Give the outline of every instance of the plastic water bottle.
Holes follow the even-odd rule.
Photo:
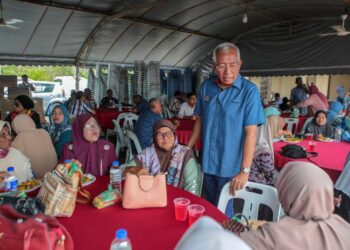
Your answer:
[[[340,126],[338,126],[337,128],[336,126],[335,133],[335,141],[340,142],[341,140],[342,134],[342,130]]]
[[[117,189],[118,190],[122,193],[122,184],[121,186],[122,179],[122,175],[121,170],[119,166],[119,161],[113,161],[112,168],[111,166],[110,173],[110,182],[112,186],[113,189]]]
[[[5,190],[8,191],[16,191],[18,187],[18,180],[16,176],[14,174],[14,168],[15,167],[11,166],[7,168],[7,173],[6,177],[4,181],[5,185]]]
[[[123,229],[120,229],[116,231],[116,236],[112,242],[110,248],[110,250],[131,250],[132,248],[131,243],[128,237],[127,236],[127,230]]]

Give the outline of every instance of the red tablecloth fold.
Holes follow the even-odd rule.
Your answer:
[[[297,159],[298,161],[302,161],[311,162],[318,166],[327,172],[333,181],[335,182],[341,173],[345,164],[345,161],[350,151],[350,144],[343,142],[326,142],[316,141],[317,144],[314,151],[318,153],[318,156],[307,159]],[[273,144],[274,148],[275,166],[277,168],[281,168],[288,162],[293,161],[297,160],[285,157],[280,154],[281,148],[288,144],[284,142],[277,142]],[[308,149],[308,141],[304,140],[297,144]]]
[[[60,218],[59,220],[69,231],[73,238],[76,250],[83,249],[95,250],[108,249],[115,235],[115,230],[119,228],[125,228],[128,232],[128,237],[130,238],[133,250],[144,249],[142,250],[153,249],[174,249],[176,244],[188,227],[188,223],[176,221],[174,217],[174,212],[173,199],[177,197],[185,197],[191,200],[191,203],[202,204],[206,209],[205,214],[220,222],[226,219],[225,215],[207,201],[184,190],[169,186],[167,187],[168,197],[168,206],[164,208],[155,208],[128,210],[122,208],[120,204],[109,207],[99,210],[89,205],[77,204],[72,218]],[[93,196],[96,196],[107,188],[108,177],[98,177],[96,182],[87,187]]]
[[[102,129],[105,133],[107,129],[113,129],[114,127],[112,120],[117,118],[121,113],[129,112],[131,112],[127,110],[119,111],[115,108],[100,108],[96,109],[96,114],[95,116],[101,126]]]

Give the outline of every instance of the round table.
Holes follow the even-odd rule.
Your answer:
[[[144,249],[173,249],[181,237],[188,228],[188,221],[182,222],[175,220],[174,213],[173,199],[177,197],[185,197],[191,200],[191,204],[201,204],[206,208],[205,215],[209,216],[220,222],[226,219],[225,215],[210,203],[201,198],[181,189],[167,186],[168,206],[164,208],[130,209],[123,209],[120,203],[112,206],[101,209],[97,209],[88,204],[77,204],[72,217],[68,218],[59,218],[59,221],[65,226],[72,236],[76,250],[83,249],[95,250],[108,249],[115,235],[115,231],[120,228],[125,228],[128,232],[128,237],[130,238],[133,250]],[[106,189],[109,178],[105,176],[103,177],[97,177],[97,181],[86,187],[94,197]]]
[[[345,162],[350,151],[350,144],[343,142],[326,142],[316,141],[316,146],[314,152],[318,152],[318,156],[306,159],[294,159],[283,156],[280,153],[283,146],[287,145],[287,143],[281,141],[273,144],[274,149],[275,167],[279,169],[283,167],[287,163],[291,161],[302,161],[309,162],[313,163],[321,168],[326,171],[333,181],[335,182],[341,173],[345,165]],[[296,144],[308,149],[308,140],[304,140]]]

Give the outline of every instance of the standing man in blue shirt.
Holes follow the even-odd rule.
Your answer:
[[[206,80],[202,84],[198,96],[198,101],[194,113],[198,118],[195,124],[188,146],[192,148],[201,135],[203,141],[202,152],[202,169],[204,173],[204,185],[207,199],[216,206],[223,186],[230,181],[230,192],[233,194],[244,187],[247,181],[252,163],[256,141],[256,134],[257,126],[263,124],[265,120],[261,103],[258,89],[255,84],[243,78],[239,73],[240,68],[242,63],[239,50],[236,46],[230,43],[224,43],[217,46],[213,53],[213,60],[217,77]]]

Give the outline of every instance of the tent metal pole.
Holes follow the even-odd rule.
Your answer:
[[[75,86],[76,90],[79,90],[79,84],[80,76],[79,78],[80,70],[79,64],[76,64],[75,70],[76,68],[75,75]]]

